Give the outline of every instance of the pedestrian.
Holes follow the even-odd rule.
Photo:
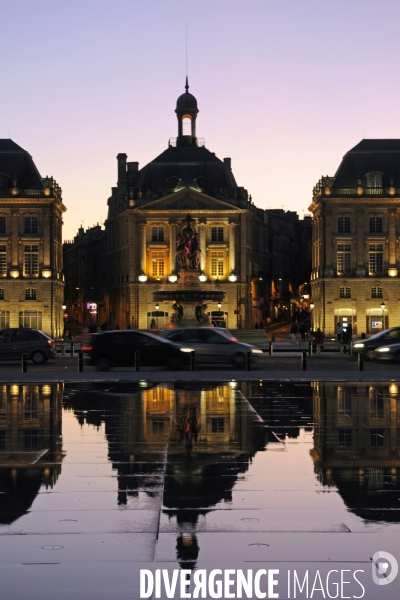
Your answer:
[[[120,328],[118,324],[117,324],[115,328],[116,330],[120,330]]]
[[[342,343],[344,344],[343,351],[345,354],[349,352],[349,348],[347,346],[351,345],[352,339],[352,327],[350,323],[348,323],[346,328],[343,328],[342,339]]]
[[[306,323],[303,321],[302,321],[299,327],[299,332],[301,335],[301,341],[304,342],[306,341],[306,337],[307,327]]]
[[[337,339],[339,343],[340,344],[342,340],[343,330],[339,321],[336,325],[336,333]]]
[[[296,338],[298,331],[298,327],[296,322],[294,322],[291,328],[290,332],[292,341],[295,342],[296,342]]]
[[[320,349],[323,349],[324,339],[324,335],[320,328],[317,328],[316,332],[313,335],[312,343],[313,353],[317,353],[317,347],[320,346]]]

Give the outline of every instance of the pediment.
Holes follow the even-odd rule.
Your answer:
[[[202,193],[196,191],[190,188],[186,188],[163,198],[152,201],[143,206],[138,207],[141,209],[150,210],[188,210],[188,211],[200,209],[207,210],[231,210],[236,207],[232,204],[214,198]]]

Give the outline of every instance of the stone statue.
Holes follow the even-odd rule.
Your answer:
[[[182,319],[183,315],[183,307],[179,302],[175,302],[172,306],[174,313],[170,318],[170,322],[174,324],[174,325],[178,325]]]
[[[210,319],[208,315],[206,313],[207,308],[208,308],[207,304],[200,302],[198,302],[195,308],[195,312],[197,321],[201,325],[209,324],[210,323]]]
[[[193,220],[188,213],[187,218],[183,220],[184,225],[181,231],[178,235],[176,245],[177,250],[176,254],[177,260],[181,270],[194,270],[199,269],[200,264],[201,250],[200,250],[198,237],[192,225]]]

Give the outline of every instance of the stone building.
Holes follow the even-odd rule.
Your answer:
[[[41,329],[53,337],[61,336],[63,328],[62,308],[64,289],[62,257],[62,214],[66,209],[62,202],[61,189],[52,177],[42,178],[28,152],[23,149],[10,139],[0,139],[0,327],[29,327]]]
[[[363,332],[373,334],[389,326],[398,326],[400,321],[399,276],[400,248],[400,139],[364,139],[345,155],[334,177],[322,177],[314,189],[310,209],[314,216],[313,231],[312,299],[315,305],[313,318],[315,327],[320,327],[327,333],[333,333],[338,322],[344,325],[351,323],[354,332],[359,335]]]

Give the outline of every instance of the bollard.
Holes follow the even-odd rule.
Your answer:
[[[75,342],[71,341],[71,357],[74,357],[74,343]]]
[[[302,366],[302,370],[305,371],[307,370],[307,354],[304,350],[301,354],[302,354],[301,359]]]
[[[275,336],[275,335],[273,332],[271,335],[271,342],[275,342],[276,341]]]
[[[251,371],[251,353],[250,351],[246,353],[246,371]]]
[[[83,372],[83,352],[80,351],[78,354],[78,372]]]
[[[308,353],[309,356],[312,356],[312,342],[311,339],[308,343],[309,346]]]
[[[65,356],[65,349],[66,345],[64,342],[61,346],[61,355],[64,356]]]
[[[364,369],[364,358],[362,353],[359,353],[358,356],[358,369],[359,371],[363,371]]]
[[[138,372],[139,370],[140,372],[140,351],[135,351],[134,354],[134,370]]]
[[[27,372],[27,355],[28,354],[24,353],[22,355],[22,372]]]
[[[269,343],[269,356],[273,356],[273,345],[271,340]]]
[[[190,371],[195,371],[196,369],[196,359],[195,352],[193,349],[190,353]]]

